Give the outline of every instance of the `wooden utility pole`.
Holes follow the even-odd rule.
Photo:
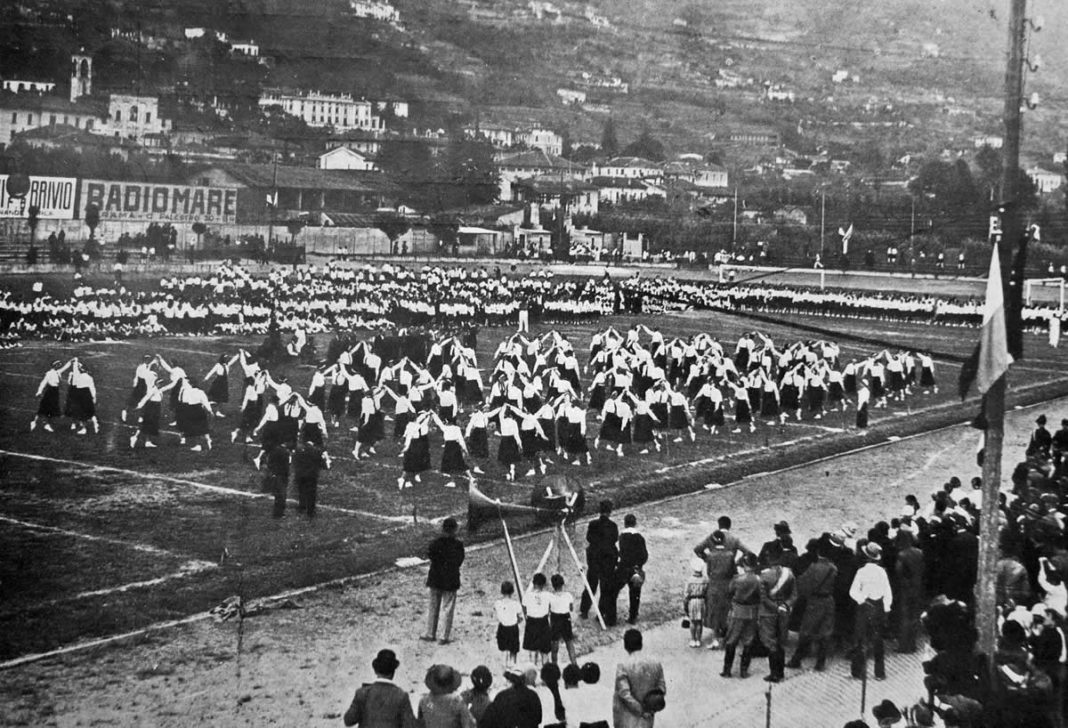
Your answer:
[[[983,504],[980,528],[977,597],[977,623],[980,651],[986,655],[992,685],[994,678],[993,656],[997,642],[996,595],[996,574],[999,555],[999,521],[998,496],[1000,492],[1006,385],[1006,373],[992,385],[985,395],[985,413],[987,421],[982,479]],[[1001,265],[1004,289],[1006,276],[1011,274],[1011,259],[1023,231],[1022,218],[1019,203],[1019,154],[1022,120],[1024,51],[1026,36],[1026,18],[1027,0],[1010,0],[1008,56],[1005,79],[1003,161],[1003,173],[1001,189],[1002,226]]]

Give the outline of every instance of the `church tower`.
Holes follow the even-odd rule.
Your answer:
[[[92,58],[83,51],[72,55],[70,86],[70,99],[72,103],[80,97],[91,95],[92,87]]]

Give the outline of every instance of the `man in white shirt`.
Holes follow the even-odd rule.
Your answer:
[[[876,543],[871,542],[864,545],[862,552],[867,561],[857,572],[850,588],[849,596],[857,605],[855,628],[855,646],[852,660],[851,673],[853,678],[862,679],[867,669],[867,647],[871,645],[874,658],[874,676],[876,680],[885,680],[883,633],[885,629],[887,616],[892,606],[893,600],[890,584],[885,570],[880,564],[883,549]]]

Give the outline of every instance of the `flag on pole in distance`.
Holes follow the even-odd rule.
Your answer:
[[[838,233],[842,239],[842,254],[844,255],[848,254],[848,248],[854,229],[852,222],[847,230],[840,227]]]
[[[965,398],[974,381],[979,392],[985,394],[989,389],[1007,370],[1012,361],[1008,346],[1003,285],[997,243],[993,247],[983,310],[983,319],[979,341],[971,356],[962,366],[959,382],[959,390],[961,398]]]

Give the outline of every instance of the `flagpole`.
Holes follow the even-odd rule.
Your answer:
[[[996,589],[997,562],[999,557],[998,534],[1000,530],[998,500],[1001,483],[1001,466],[1004,431],[1006,380],[1004,373],[990,387],[984,396],[987,425],[982,473],[983,504],[980,528],[977,594],[977,627],[979,635],[979,650],[986,655],[988,675],[992,685],[995,677],[993,656],[997,646]],[[1004,248],[1012,251],[1022,233],[1021,218],[1017,196],[1019,191],[1018,177],[1021,118],[1020,108],[1023,97],[1023,70],[1027,0],[1011,0],[1009,27],[1008,58],[1005,77],[1003,167],[1001,199]]]

